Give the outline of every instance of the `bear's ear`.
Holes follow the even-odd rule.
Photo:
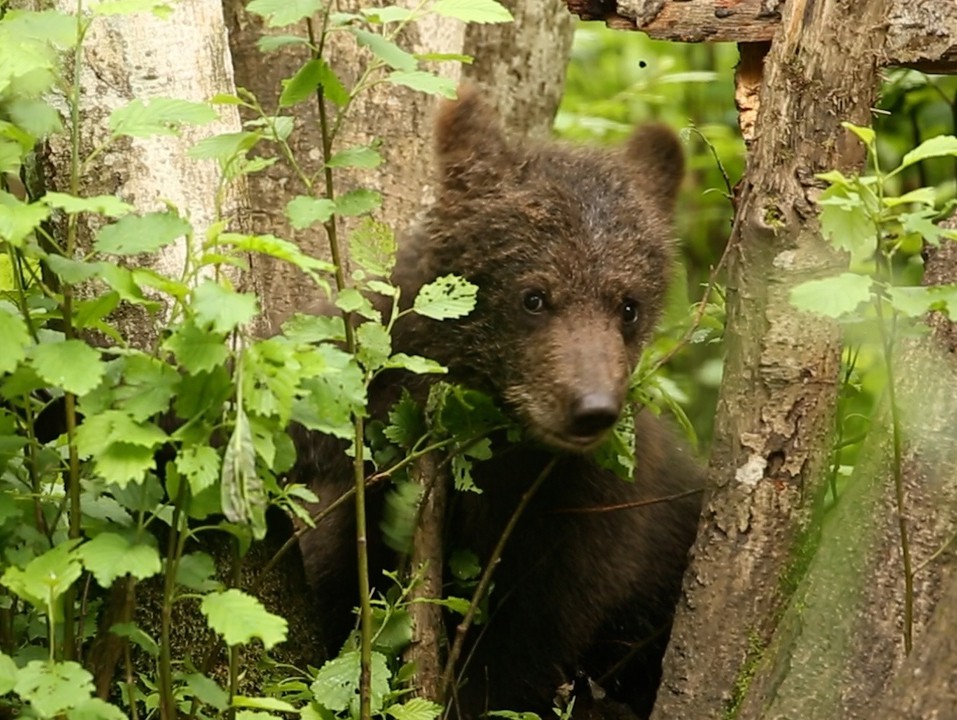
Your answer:
[[[470,191],[481,191],[482,187],[493,187],[514,163],[514,159],[497,114],[494,109],[483,100],[475,86],[465,84],[459,87],[457,100],[443,101],[438,111],[435,130],[436,150],[441,185],[445,190]]]
[[[684,157],[680,142],[673,130],[662,124],[652,123],[637,127],[628,142],[626,155],[641,178],[642,186],[651,197],[660,203],[664,210],[669,214],[673,212],[677,195],[684,173]]]

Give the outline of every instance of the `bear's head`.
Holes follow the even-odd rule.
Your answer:
[[[436,134],[440,178],[437,198],[400,262],[399,279],[409,296],[422,284],[447,273],[459,274],[479,286],[477,306],[469,316],[456,322],[430,323],[416,334],[415,349],[448,365],[452,378],[492,394],[539,440],[564,450],[585,451],[594,447],[617,420],[624,406],[629,380],[643,346],[660,314],[673,259],[671,217],[683,170],[682,150],[673,132],[659,125],[640,126],[624,149],[609,152],[511,141],[504,133],[496,115],[473,88],[462,89],[458,100],[445,103],[439,111]]]

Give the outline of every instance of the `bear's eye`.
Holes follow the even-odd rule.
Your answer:
[[[625,324],[634,324],[638,319],[638,305],[636,301],[627,297],[622,304],[621,309],[622,319]]]
[[[546,301],[544,292],[537,290],[527,290],[523,292],[522,303],[525,310],[531,314],[541,314],[545,309],[546,305]]]

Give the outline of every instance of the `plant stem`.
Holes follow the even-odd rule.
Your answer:
[[[175,583],[175,577],[180,548],[179,533],[181,510],[185,502],[187,483],[181,480],[175,500],[167,545],[166,563],[161,611],[159,671],[159,707],[162,720],[176,720],[177,716],[175,698],[173,693],[171,652],[170,647],[170,632],[172,621],[172,599]]]
[[[523,512],[542,484],[557,463],[558,456],[553,456],[522,496],[510,518],[484,568],[478,584],[472,596],[468,610],[456,628],[455,639],[448,656],[440,685],[442,699],[449,697],[457,661],[463,649],[466,635],[473,621],[480,602],[487,592],[495,568],[498,564],[507,542]]]

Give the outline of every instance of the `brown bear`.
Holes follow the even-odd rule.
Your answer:
[[[547,718],[559,687],[579,689],[574,718],[647,717],[654,699],[663,651],[699,514],[701,471],[658,419],[647,411],[635,413],[636,473],[629,483],[598,465],[590,453],[601,443],[623,412],[630,375],[661,310],[673,258],[671,218],[683,168],[681,148],[673,132],[657,125],[639,128],[623,151],[609,152],[510,141],[477,90],[467,88],[440,109],[436,128],[439,181],[437,200],[401,248],[394,277],[405,299],[439,276],[455,273],[478,285],[477,305],[467,317],[442,323],[408,313],[395,327],[394,350],[433,357],[448,367],[451,379],[490,394],[525,430],[526,440],[501,447],[491,460],[475,464],[474,476],[481,493],[457,493],[449,509],[447,540],[452,547],[469,549],[486,561],[523,493],[553,457],[557,463],[521,517],[496,569],[487,623],[473,629],[463,656],[466,680],[456,691],[450,716],[471,719],[491,710],[534,711]],[[333,653],[353,623],[351,608],[356,604],[353,508],[345,505],[305,538],[304,554]],[[297,473],[313,479],[324,502],[332,501],[351,486],[347,460],[326,441],[301,454]],[[384,398],[411,381],[399,375],[373,389]],[[373,566],[383,564],[385,553],[372,546]]]

